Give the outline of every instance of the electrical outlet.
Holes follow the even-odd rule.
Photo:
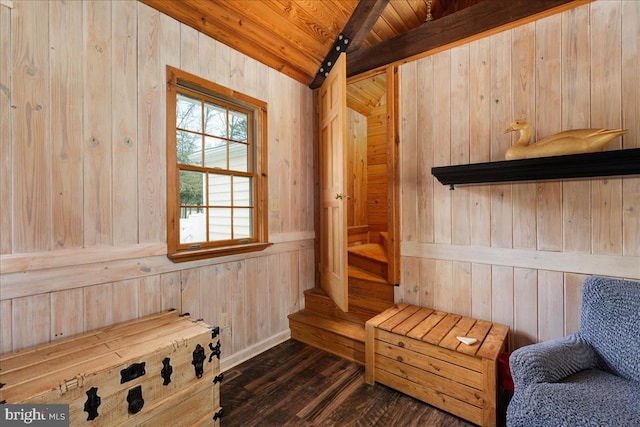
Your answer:
[[[271,199],[270,203],[270,207],[271,211],[276,212],[280,211],[280,204],[279,199]]]
[[[222,312],[224,313],[220,313],[219,318],[219,325],[221,329],[224,329],[229,327],[229,316],[227,312]]]

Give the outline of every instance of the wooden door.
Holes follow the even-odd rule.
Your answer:
[[[341,310],[348,311],[347,258],[347,196],[345,190],[346,160],[346,54],[341,54],[321,88],[319,100],[320,104],[320,286]]]

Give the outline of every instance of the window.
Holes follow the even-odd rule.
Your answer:
[[[268,246],[266,195],[266,104],[260,101],[174,68],[167,66],[167,229],[168,257],[176,262],[261,250]]]

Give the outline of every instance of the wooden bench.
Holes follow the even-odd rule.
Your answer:
[[[399,303],[366,322],[365,356],[366,382],[372,384],[376,381],[478,425],[496,426],[497,386],[497,360],[500,353],[506,351],[508,326],[408,304]],[[477,339],[473,345],[464,344],[458,340],[459,336]]]

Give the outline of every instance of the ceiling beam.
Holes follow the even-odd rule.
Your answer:
[[[347,56],[347,76],[349,77],[418,55],[455,42],[549,10],[569,3],[584,4],[586,1],[572,0],[513,0],[509,1],[499,0],[484,0],[479,3],[434,21],[428,22],[418,27],[391,39],[386,40],[369,47],[350,52]]]
[[[375,23],[390,0],[360,0],[354,11],[340,34],[346,36],[349,42],[349,46],[347,48],[347,52],[358,49],[369,34]],[[321,72],[322,66],[309,86],[312,90],[321,86],[325,78],[325,74]],[[326,54],[325,60],[321,63],[324,65],[333,55],[334,52],[331,51]],[[337,39],[331,49],[333,49],[339,43]]]
[[[364,41],[369,35],[373,27],[389,2],[389,0],[360,0],[356,8],[344,28],[342,32],[350,38],[351,42],[347,52],[350,52],[359,49]]]

